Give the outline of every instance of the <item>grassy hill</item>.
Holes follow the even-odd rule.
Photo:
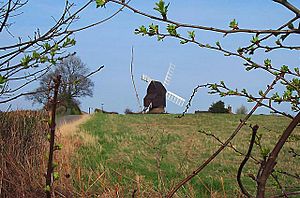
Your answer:
[[[214,134],[224,142],[239,123],[243,115],[217,114],[203,114],[187,115],[180,119],[173,115],[111,115],[98,113],[93,115],[91,119],[81,126],[83,130],[93,136],[95,141],[80,146],[73,160],[74,167],[80,167],[80,173],[83,179],[74,183],[77,187],[83,189],[88,193],[119,193],[121,197],[130,197],[137,195],[144,197],[159,197],[168,191],[173,186],[191,172],[217,149],[221,145],[215,139],[202,133]],[[190,182],[178,191],[177,197],[236,197],[240,194],[236,179],[236,173],[239,165],[244,157],[236,153],[230,148],[226,148],[215,160]],[[251,134],[250,124],[259,124],[259,133],[262,137],[262,149],[255,145],[253,155],[258,159],[262,158],[261,150],[268,151],[288,124],[289,120],[280,116],[254,115],[233,141],[232,146],[246,154]],[[300,173],[299,162],[299,157],[291,158],[289,151],[290,147],[298,149],[300,144],[291,140],[280,155],[276,170],[288,170],[293,173]],[[251,159],[244,170],[242,178],[247,189],[253,192],[256,183],[247,175],[257,175],[258,166]],[[299,180],[289,178],[276,172],[280,181],[288,189],[300,186]],[[280,192],[275,186],[275,180],[270,179],[267,187],[268,193]],[[293,138],[300,137],[300,129],[294,132]],[[78,169],[74,169],[74,174],[78,174]]]

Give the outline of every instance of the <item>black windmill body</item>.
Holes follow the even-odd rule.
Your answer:
[[[165,112],[166,102],[166,95],[167,91],[161,82],[152,80],[148,86],[147,90],[147,94],[144,98],[144,106],[145,108],[149,108],[149,112],[152,113],[163,113]]]

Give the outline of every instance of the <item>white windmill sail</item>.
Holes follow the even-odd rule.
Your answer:
[[[175,65],[171,63],[170,62],[170,66],[169,67],[163,83],[165,86],[169,85],[173,74],[175,69]]]
[[[153,81],[153,79],[146,75],[142,74],[141,79],[146,82],[151,83],[149,82]]]
[[[184,105],[185,101],[185,99],[177,95],[176,94],[169,91],[167,91],[166,96],[167,100],[168,100],[182,107]]]

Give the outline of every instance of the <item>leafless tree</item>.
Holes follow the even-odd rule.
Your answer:
[[[242,105],[236,110],[236,114],[247,114],[247,110],[248,111],[246,107],[247,106]]]
[[[94,84],[90,79],[85,77],[89,73],[87,66],[83,63],[79,57],[75,56],[69,56],[58,63],[54,69],[49,72],[40,79],[40,85],[35,91],[36,93],[28,96],[27,99],[32,100],[35,104],[35,102],[40,103],[47,106],[49,96],[47,92],[41,92],[48,89],[49,84],[55,76],[60,75],[61,77],[61,86],[59,87],[58,94],[59,106],[63,106],[67,109],[74,107],[78,108],[79,103],[78,99],[82,97],[91,96],[93,95],[93,88]]]

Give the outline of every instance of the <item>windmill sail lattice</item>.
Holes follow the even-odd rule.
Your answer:
[[[168,100],[182,107],[184,105],[185,101],[185,99],[169,91],[167,91],[166,96],[167,100]]]
[[[170,84],[171,78],[173,74],[175,69],[175,65],[174,64],[170,64],[169,68],[168,69],[167,73],[165,77],[163,85],[164,84],[166,86]]]
[[[153,79],[148,76],[143,74],[141,77],[142,80],[146,82],[150,83]]]

